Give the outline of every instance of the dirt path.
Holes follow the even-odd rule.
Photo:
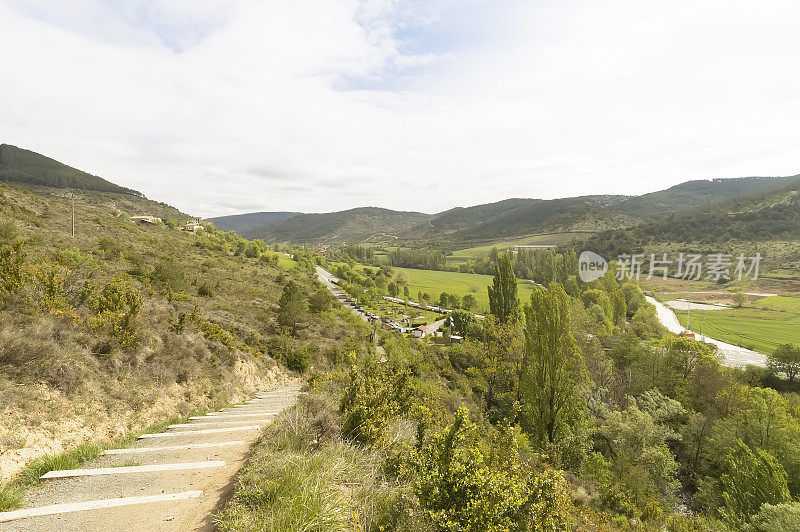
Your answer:
[[[16,511],[0,513],[0,531],[209,531],[214,529],[211,514],[217,511],[231,489],[234,476],[241,466],[248,450],[264,426],[272,421],[276,414],[296,401],[298,387],[260,392],[255,398],[240,405],[193,419],[189,423],[171,426],[166,433],[145,435],[131,448],[107,451],[100,457],[78,470],[54,471],[45,476],[52,479],[29,494],[25,508]]]

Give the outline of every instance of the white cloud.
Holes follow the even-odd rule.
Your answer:
[[[639,3],[479,1],[341,0],[94,1],[28,2],[0,0],[0,45],[5,51],[0,90],[0,140],[39,151],[195,213],[207,216],[245,210],[327,211],[367,204],[429,212],[516,196],[552,197],[609,192],[636,194],[693,178],[788,174],[799,172],[796,125],[800,116],[800,78],[793,66],[800,51],[800,8],[790,2],[703,2]]]

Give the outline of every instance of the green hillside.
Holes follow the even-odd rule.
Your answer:
[[[303,298],[317,291],[312,264],[300,263],[233,234],[208,226],[197,234],[181,231],[173,221],[184,222],[189,218],[169,206],[128,194],[82,190],[75,193],[76,235],[71,235],[71,204],[57,190],[17,183],[0,184],[0,412],[0,511],[20,502],[2,481],[12,478],[27,461],[89,441],[108,440],[170,418],[242,400],[255,390],[291,382],[309,364],[325,368],[324,351],[361,332],[349,313],[310,312],[300,304],[291,318],[298,324],[297,334],[287,335],[278,321],[281,292],[291,281]],[[166,223],[134,223],[128,216],[144,213],[168,219]]]
[[[213,223],[217,227],[226,231],[234,231],[240,234],[250,231],[270,226],[302,213],[296,212],[257,212],[209,218],[206,221]]]
[[[425,225],[403,235],[408,240],[441,242],[444,247],[463,247],[464,243],[477,244],[526,235],[542,233],[584,231],[632,225],[638,221],[628,215],[614,210],[612,206],[624,198],[620,196],[589,196],[584,197],[549,200],[528,199],[524,200],[507,200],[498,204],[484,205],[442,213]]]
[[[434,215],[393,211],[369,207],[331,213],[297,215],[275,222],[280,217],[290,213],[257,213],[242,215],[231,221],[225,219],[222,226],[234,229],[249,238],[262,238],[268,242],[288,242],[300,244],[330,244],[378,242],[412,248],[435,247],[451,251],[492,245],[499,242],[522,242],[533,239],[540,243],[557,245],[576,236],[580,241],[593,233],[629,229],[642,225],[656,230],[660,222],[672,224],[670,216],[679,211],[704,208],[713,204],[745,198],[796,182],[796,177],[754,177],[690,181],[664,190],[639,196],[599,195],[547,200],[515,198],[469,207],[457,207]],[[542,241],[540,235],[550,235]]]
[[[639,251],[649,244],[692,243],[699,245],[723,244],[723,248],[732,246],[734,242],[800,241],[800,176],[790,178],[781,178],[779,186],[750,192],[735,198],[674,212],[661,221],[655,221],[632,228],[612,230],[596,235],[589,240],[586,247],[611,256]]]
[[[373,207],[365,207],[331,213],[301,214],[267,227],[253,229],[242,233],[248,238],[261,238],[268,242],[288,242],[306,244],[325,244],[358,243],[369,241],[392,241],[398,239],[397,235],[429,219],[431,215],[415,212],[403,212]]]
[[[0,147],[0,181],[9,182],[17,182],[50,187],[111,192],[137,196],[142,196],[139,192],[112,183],[104,179],[73,168],[57,161],[34,152],[3,143]]]
[[[647,219],[662,219],[678,211],[704,204],[728,200],[754,192],[772,189],[779,186],[791,184],[798,176],[789,177],[751,177],[688,181],[664,190],[633,197],[619,203],[616,208],[622,211],[627,211],[636,216]]]

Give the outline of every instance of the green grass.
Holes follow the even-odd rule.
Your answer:
[[[495,246],[499,250],[506,249],[518,245],[559,245],[567,242],[574,238],[586,238],[586,233],[566,232],[562,233],[552,233],[528,236],[506,241],[501,241],[486,245],[472,247],[454,251],[453,254],[447,257],[448,262],[459,263],[471,259],[488,256],[491,249]]]
[[[285,253],[270,251],[265,251],[264,254],[278,257],[278,267],[284,270],[289,270],[295,267],[297,263],[292,259],[284,254]]]
[[[266,428],[236,478],[235,492],[221,513],[215,515],[217,529],[223,531],[268,531],[301,530],[318,532],[391,529],[381,517],[396,496],[396,492],[382,475],[379,455],[341,440],[338,434],[338,422],[330,416],[335,407],[329,407],[326,413],[314,398],[282,412],[274,423]]]
[[[745,347],[764,353],[771,353],[780,343],[790,343],[800,344],[800,298],[776,296],[766,298],[756,302],[745,308],[713,311],[692,311],[692,329],[699,332],[702,324],[702,334],[736,345],[741,344]],[[686,325],[686,312],[677,312],[681,324]]]
[[[463,297],[468,294],[473,294],[476,298],[481,309],[485,311],[488,307],[488,293],[487,288],[491,283],[493,277],[489,275],[473,274],[402,268],[394,267],[395,272],[403,272],[408,281],[411,299],[416,299],[418,292],[428,293],[436,299],[441,292],[445,292]],[[533,290],[533,283],[526,280],[518,280],[519,299],[524,303],[528,300]]]

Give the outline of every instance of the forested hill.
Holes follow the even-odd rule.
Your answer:
[[[215,226],[226,231],[234,231],[241,235],[245,232],[255,229],[263,228],[277,223],[303,213],[297,212],[256,212],[243,214],[216,217],[207,219],[207,221],[214,223]]]
[[[632,225],[638,221],[625,212],[616,211],[613,207],[628,197],[607,195],[609,196],[590,196],[549,200],[533,199],[512,199],[472,207],[452,209],[436,215],[428,222],[418,226],[402,235],[405,240],[435,241],[446,246],[450,242],[460,244],[486,242],[528,234],[558,231],[595,231],[599,228],[609,228]]]
[[[117,185],[97,176],[89,174],[32,151],[5,144],[0,144],[0,181],[15,182],[51,187],[119,193],[137,196],[143,196],[140,192]]]
[[[298,215],[275,223],[270,219],[260,227],[237,228],[223,225],[249,238],[262,238],[269,242],[289,242],[301,244],[325,244],[373,242],[395,243],[412,247],[433,245],[446,249],[458,249],[472,245],[482,245],[511,240],[530,235],[555,234],[578,236],[613,230],[625,230],[642,225],[658,224],[677,212],[746,197],[793,183],[798,177],[746,177],[740,178],[689,181],[663,190],[638,196],[610,195],[583,196],[548,200],[525,198],[515,198],[468,207],[458,207],[436,214],[407,213],[375,208],[360,208],[332,213]],[[260,212],[241,216],[243,220],[258,222]],[[287,213],[262,213],[268,215]]]
[[[732,241],[800,240],[800,175],[789,178],[779,178],[779,186],[755,191],[727,200],[673,212],[666,219],[643,224],[632,228],[612,230],[597,234],[587,242],[587,248],[612,256],[624,252],[629,253],[640,250],[649,243],[726,243]]]
[[[321,244],[358,243],[368,241],[395,241],[398,234],[430,219],[432,215],[416,212],[404,212],[372,207],[365,207],[331,213],[302,214],[269,226],[245,231],[242,235],[248,238],[261,238],[268,242],[316,243]]]
[[[664,190],[633,197],[621,202],[616,206],[619,210],[627,211],[636,216],[646,219],[663,219],[678,211],[695,206],[722,201],[748,195],[749,193],[773,189],[780,186],[791,184],[798,176],[788,177],[753,177],[701,180],[694,180],[679,184]]]

